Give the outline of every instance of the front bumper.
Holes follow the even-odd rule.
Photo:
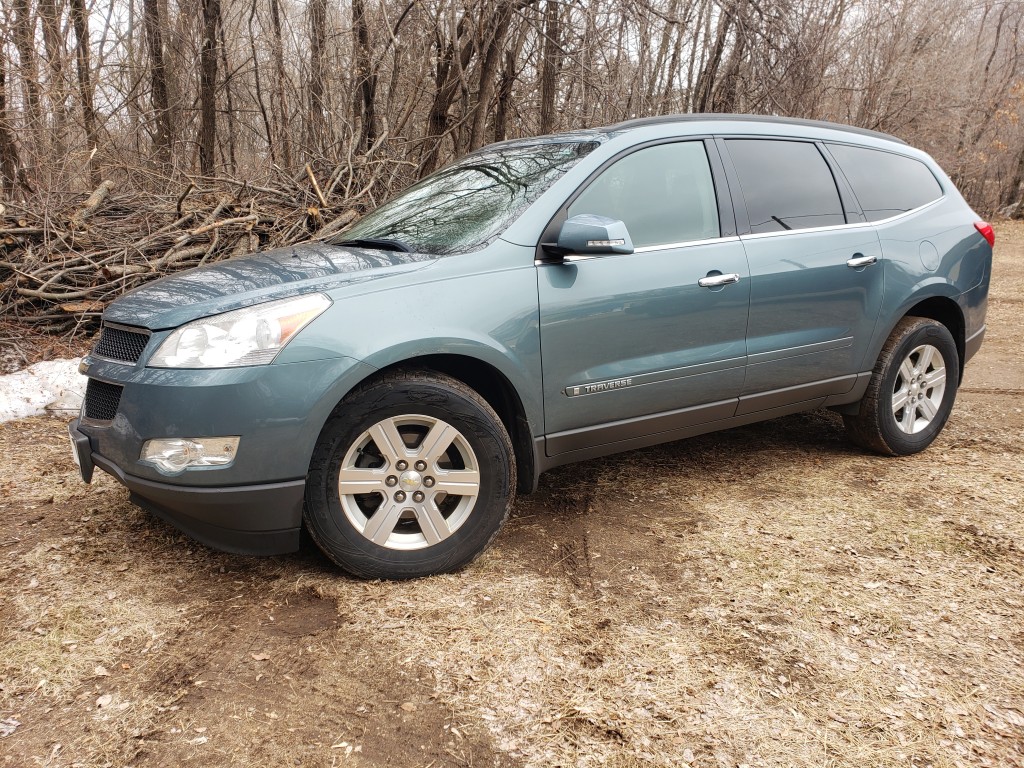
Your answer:
[[[69,424],[69,433],[78,458],[83,480],[90,483],[95,466],[112,476],[129,489],[132,502],[174,526],[199,542],[219,550],[242,554],[281,554],[296,551],[299,547],[305,480],[230,487],[192,487],[167,484],[126,474],[113,463],[94,451],[89,436],[79,430],[79,419]]]
[[[89,358],[88,376],[116,394],[100,421],[91,409],[88,391],[82,418],[71,423],[70,434],[86,483],[97,466],[130,490],[132,502],[172,524],[195,539],[216,549],[243,554],[281,554],[298,549],[306,473],[321,427],[346,393],[373,368],[349,358],[328,358],[297,363],[244,368],[200,370],[162,370]],[[236,435],[242,438],[234,462],[224,467],[198,467],[173,476],[162,475],[155,467],[138,461],[143,444],[150,438],[207,436]]]

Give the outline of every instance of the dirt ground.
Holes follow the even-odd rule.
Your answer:
[[[935,445],[922,455],[894,460],[866,454],[849,446],[833,413],[811,413],[556,470],[544,476],[539,493],[522,500],[492,549],[464,573],[399,584],[356,582],[336,572],[308,543],[298,555],[265,559],[231,556],[206,549],[128,504],[125,491],[100,473],[89,488],[77,480],[61,421],[40,417],[0,426],[0,766],[315,766],[791,766],[1024,766],[1024,370],[1020,342],[1024,311],[1024,225],[1000,224],[987,341],[968,371],[952,419]]]

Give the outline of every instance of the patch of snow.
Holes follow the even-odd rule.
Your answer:
[[[17,419],[48,413],[61,416],[72,415],[80,410],[88,378],[77,372],[81,358],[66,360],[44,361],[12,374],[0,376],[0,423]]]

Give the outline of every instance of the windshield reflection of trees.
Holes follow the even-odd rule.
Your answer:
[[[552,184],[597,145],[592,142],[541,145],[476,153],[461,163],[442,170],[421,182],[396,199],[378,209],[331,242],[371,238],[398,240],[407,244],[416,251],[441,255],[475,250],[491,242]]]

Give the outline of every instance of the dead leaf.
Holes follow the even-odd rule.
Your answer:
[[[271,655],[267,653],[252,653],[251,656],[253,660],[258,661],[265,661],[270,659]]]
[[[97,665],[95,668],[94,673],[97,676],[105,677],[110,675],[110,673],[105,667],[101,665]]]
[[[6,718],[1,720],[0,721],[0,737],[5,737],[14,733],[14,732],[21,723],[17,720],[13,718]]]

